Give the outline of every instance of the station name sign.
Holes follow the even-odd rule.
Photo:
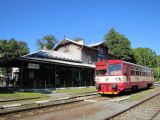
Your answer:
[[[28,64],[28,68],[35,69],[39,69],[40,68],[39,64],[29,63]]]

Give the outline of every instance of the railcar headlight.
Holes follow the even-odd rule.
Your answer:
[[[116,81],[122,81],[122,79],[118,77],[119,78],[115,78]]]

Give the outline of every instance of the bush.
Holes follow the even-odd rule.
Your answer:
[[[0,93],[14,93],[15,89],[11,88],[0,87]]]

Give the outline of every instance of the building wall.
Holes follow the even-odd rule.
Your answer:
[[[95,84],[94,81],[94,68],[84,68],[83,66],[79,67],[74,66],[56,65],[48,63],[44,63],[34,62],[23,61],[23,66],[20,70],[19,74],[18,85],[22,88],[30,88],[34,89],[37,88],[41,88],[66,87],[73,87],[88,86],[92,86]],[[28,64],[30,63],[35,64],[39,64],[39,69],[28,68]],[[22,79],[21,77],[22,74]]]
[[[108,59],[108,49],[103,45],[98,45],[100,46],[92,47],[98,50],[98,60],[96,61],[104,60]]]
[[[82,61],[82,56],[81,47],[79,46],[77,46],[73,44],[68,44],[64,45],[58,48],[56,51],[65,53],[70,55],[71,56],[72,56],[77,59],[81,61]]]
[[[83,63],[91,64],[95,64],[95,61],[96,63],[98,59],[97,52],[93,50],[91,50],[83,49],[82,54],[82,59]]]
[[[97,59],[98,52],[96,52],[96,51],[89,48],[86,48],[82,46],[78,46],[73,44],[67,44],[65,45],[64,45],[58,48],[56,51],[61,52],[63,52],[70,55],[71,56],[76,57],[76,59],[77,59],[83,62],[83,63],[90,64],[95,64],[96,61],[97,63],[98,57]]]
[[[110,54],[107,47],[106,48],[103,44],[98,46],[92,47],[98,50],[98,61],[104,60],[108,59],[106,60],[113,59],[117,59],[117,56],[113,54]]]

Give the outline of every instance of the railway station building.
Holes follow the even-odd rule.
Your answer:
[[[19,58],[3,62],[0,65],[0,67],[4,67],[8,68],[11,67],[15,67],[19,68],[19,71],[15,73],[15,77],[16,83],[19,88],[34,88],[32,89],[41,88],[48,88],[69,87],[76,87],[89,86],[93,86],[95,85],[94,81],[95,69],[95,63],[100,60],[107,59],[115,59],[116,57],[115,55],[108,53],[108,51],[107,47],[105,47],[103,42],[90,45],[87,46],[83,44],[83,41],[76,42],[72,40],[68,39],[64,39],[56,46],[54,50],[41,50],[22,56]]]

